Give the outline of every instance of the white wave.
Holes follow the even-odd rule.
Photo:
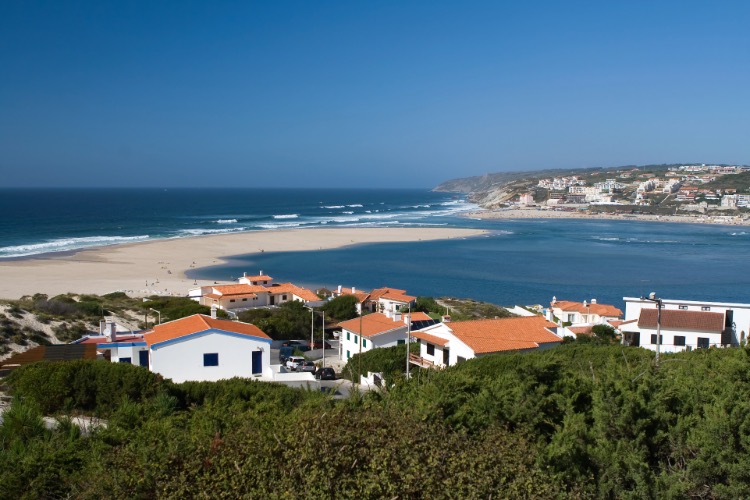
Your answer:
[[[178,237],[191,236],[197,236],[215,234],[222,234],[235,232],[244,231],[248,229],[247,227],[235,227],[237,228],[215,229],[183,229],[178,232]]]
[[[323,206],[320,208],[331,209],[338,209],[345,208],[345,206],[343,205],[332,205],[328,206]]]
[[[748,233],[744,231],[739,231],[741,232],[734,232],[729,235],[733,236],[744,236],[748,234]]]
[[[593,237],[593,239],[600,241],[620,241],[620,238],[618,237]]]
[[[350,204],[346,206],[352,208],[363,208],[363,205],[361,204]]]
[[[258,224],[257,227],[264,229],[275,229],[290,228],[299,227],[303,225],[303,223],[297,222],[293,222],[291,223],[275,223],[277,224],[270,223]]]
[[[119,244],[145,240],[149,238],[149,235],[141,235],[128,237],[112,236],[98,236],[75,238],[62,238],[38,243],[4,247],[0,247],[0,257],[19,257],[54,252],[59,252],[75,250],[86,248]]]
[[[352,214],[355,212],[351,211],[344,211],[341,213],[346,214]]]
[[[218,224],[229,224],[236,223],[239,221],[236,219],[219,219],[215,221]]]
[[[299,214],[281,214],[279,215],[273,215],[273,218],[276,219],[294,219],[299,217]]]

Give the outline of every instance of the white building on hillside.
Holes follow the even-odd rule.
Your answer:
[[[414,330],[438,323],[423,312],[418,312],[407,314],[396,313],[387,314],[372,313],[340,323],[342,330],[339,337],[340,359],[346,361],[356,354],[378,348],[391,347],[405,343],[410,327],[409,323],[411,320],[411,329]]]
[[[661,338],[660,348],[661,352],[672,352],[712,346],[736,346],[747,341],[748,332],[750,332],[750,304],[662,299]],[[656,350],[657,339],[656,335],[657,307],[656,303],[638,298],[625,297],[625,322],[620,328],[623,332],[623,342],[628,344]]]

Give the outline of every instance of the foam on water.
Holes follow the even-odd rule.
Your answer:
[[[12,258],[54,252],[60,252],[76,250],[90,247],[105,246],[148,240],[149,235],[139,235],[137,236],[97,236],[74,238],[61,238],[33,244],[0,247],[0,257]]]

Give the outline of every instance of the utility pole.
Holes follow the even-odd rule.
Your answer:
[[[658,367],[660,360],[661,332],[661,312],[663,307],[663,303],[662,299],[657,297],[655,292],[651,292],[648,297],[642,296],[640,300],[644,300],[656,303],[657,307],[657,323],[656,344],[656,348],[655,365]]]
[[[408,308],[407,330],[406,347],[406,379],[409,380],[410,376],[410,350],[411,316],[411,304],[409,301]]]
[[[323,311],[322,314],[322,338],[323,360],[323,367],[327,366],[326,365],[325,350],[326,350],[325,341],[325,311]]]

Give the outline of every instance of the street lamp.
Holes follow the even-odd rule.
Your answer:
[[[648,297],[641,297],[641,300],[644,300],[656,303],[657,305],[657,335],[655,364],[658,366],[660,357],[661,333],[660,331],[661,325],[661,311],[663,307],[663,303],[662,299],[657,297],[655,292],[651,292]]]
[[[158,311],[152,308],[149,308],[149,310],[154,312],[157,313],[158,317],[158,323],[160,326],[161,322],[160,311]]]
[[[309,309],[311,312],[311,337],[310,348],[311,350],[314,346],[314,309],[311,307],[305,306],[305,308]]]

